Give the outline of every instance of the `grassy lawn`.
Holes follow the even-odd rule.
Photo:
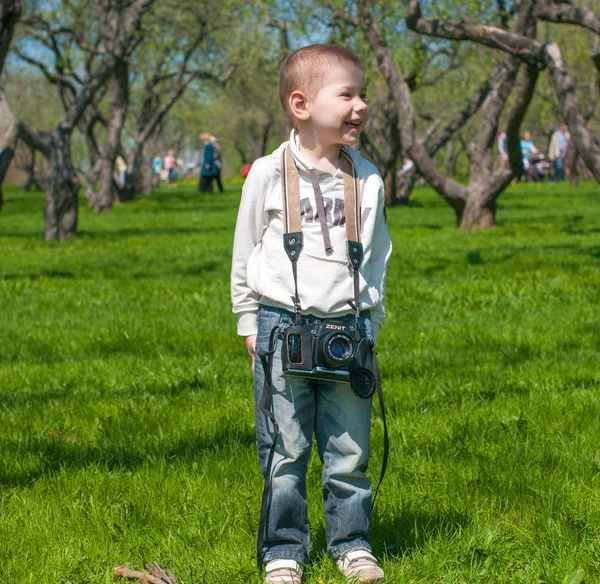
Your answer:
[[[61,244],[41,241],[43,196],[6,188],[0,227],[0,582],[112,582],[112,569],[122,563],[138,569],[151,560],[174,572],[182,584],[260,583],[253,556],[262,482],[255,452],[251,371],[242,340],[236,336],[229,298],[229,270],[239,186],[230,185],[227,195],[200,195],[194,186],[179,186],[96,215],[82,208],[79,237]],[[428,189],[417,190],[411,207],[390,209],[387,216],[395,248],[388,276],[388,318],[380,336],[379,349],[391,429],[391,460],[372,525],[372,541],[391,583],[591,583],[600,580],[600,194],[597,186],[523,185],[509,189],[500,200],[497,230],[469,235],[455,230],[451,210]],[[309,478],[314,560],[304,581],[310,584],[342,583],[332,562],[325,556],[319,461],[314,455]],[[371,476],[378,477],[382,451],[382,424],[377,406],[374,410]]]

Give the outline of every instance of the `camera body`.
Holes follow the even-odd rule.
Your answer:
[[[376,388],[375,378],[371,370],[369,357],[373,349],[371,341],[365,337],[355,338],[354,331],[341,320],[327,319],[317,323],[291,326],[283,331],[283,347],[282,366],[285,376],[300,377],[328,381],[349,382],[351,388],[357,396],[367,399],[372,396]]]

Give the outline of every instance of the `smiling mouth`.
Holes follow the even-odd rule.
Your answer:
[[[348,122],[344,122],[348,125],[357,128],[357,129],[361,127],[361,121],[346,121]]]

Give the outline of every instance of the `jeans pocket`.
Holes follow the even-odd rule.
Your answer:
[[[359,322],[359,327],[363,335],[367,338],[372,341],[374,340],[373,324],[371,318],[370,311],[367,310],[362,312]]]
[[[274,328],[282,326],[283,315],[283,311],[264,308],[259,308],[258,317],[257,350],[260,348],[268,351],[271,334]]]

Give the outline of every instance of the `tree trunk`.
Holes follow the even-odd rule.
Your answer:
[[[456,141],[449,141],[447,147],[446,172],[446,174],[451,177],[456,177],[456,168],[458,160],[460,156],[464,149],[456,147]]]
[[[400,177],[397,182],[396,195],[396,204],[404,205],[408,205],[418,175],[414,166],[413,168],[409,170]]]
[[[120,138],[127,114],[129,99],[129,71],[127,61],[119,60],[110,81],[111,99],[111,117],[108,123],[106,141],[98,159],[95,163],[93,171],[89,175],[86,190],[93,211],[109,211],[112,207],[115,197],[113,174],[115,162],[120,145]],[[100,184],[97,192],[95,188],[97,180]]]
[[[0,74],[2,72],[6,56],[7,56],[14,31],[15,26],[20,16],[22,8],[22,4],[20,0],[3,0],[0,3]]]
[[[71,134],[60,129],[53,133],[49,156],[49,173],[46,191],[46,200],[44,214],[44,240],[63,240],[76,235],[78,216],[78,192],[80,185],[71,157],[70,144]]]
[[[396,204],[396,170],[393,168],[387,168],[384,173],[383,178],[385,194],[385,203],[387,207],[392,206]]]
[[[496,200],[489,201],[485,196],[483,192],[469,188],[468,198],[464,209],[461,214],[457,214],[457,220],[461,229],[469,231],[476,230],[493,229],[496,225]]]
[[[577,148],[587,167],[591,171],[598,182],[600,182],[600,146],[595,142],[592,132],[589,131],[578,100],[575,86],[559,48],[556,43],[545,45],[545,62],[548,67],[552,77],[556,93],[561,107],[561,111]]]
[[[144,143],[137,139],[127,158],[127,168],[125,185],[121,188],[120,197],[121,202],[130,201],[134,199],[136,194],[143,192],[144,185],[143,183],[142,168]]]
[[[41,191],[45,189],[45,178],[41,172],[40,173],[36,172],[35,167],[36,152],[35,148],[29,148],[30,154],[30,158],[22,169],[26,172],[26,177],[22,188],[24,192],[28,192],[31,190],[32,186]]]
[[[144,155],[143,157],[144,161],[143,165],[144,165],[145,172],[142,173],[142,191],[146,196],[151,195],[156,185],[154,173],[148,170],[152,168],[152,159],[154,155],[152,154],[153,150],[150,148],[148,143],[144,149]]]
[[[162,124],[158,124],[154,131],[144,144],[143,151],[143,164],[146,172],[143,172],[143,194],[150,195],[159,185],[152,168],[152,160],[155,155],[166,152],[170,149],[167,144],[163,133],[164,129]]]
[[[0,90],[0,210],[2,209],[3,203],[2,184],[7,171],[14,154],[18,133],[18,124],[12,113],[3,93]]]

